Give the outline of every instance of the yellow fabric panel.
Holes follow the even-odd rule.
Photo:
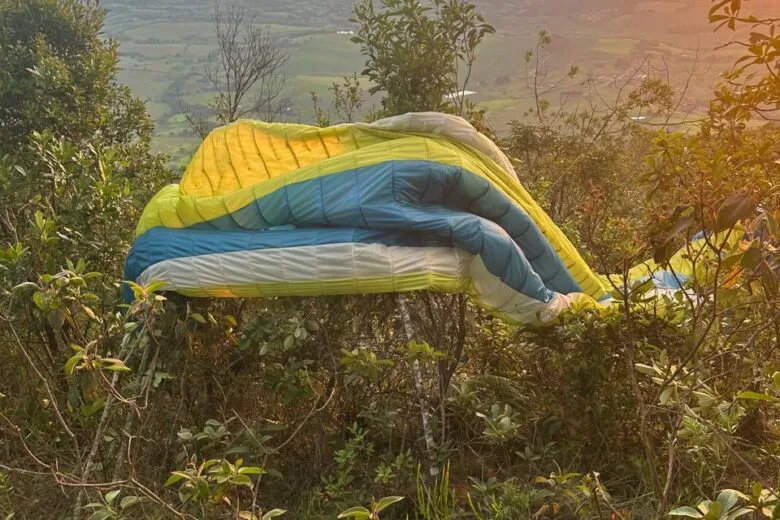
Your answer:
[[[330,295],[408,292],[420,290],[428,290],[451,293],[461,293],[469,290],[468,280],[431,273],[420,273],[409,275],[361,279],[354,279],[273,283],[259,283],[242,286],[236,286],[217,288],[177,289],[178,293],[194,297],[219,297],[298,296],[325,296]]]
[[[649,259],[631,268],[628,273],[629,283],[663,271],[672,272],[687,278],[694,277],[699,280],[706,280],[707,272],[711,272],[716,266],[715,252],[711,246],[715,246],[719,250],[727,251],[740,243],[744,234],[744,226],[738,225],[732,229],[712,235],[709,239],[709,245],[705,239],[695,240],[675,253],[669,260],[668,266],[659,266],[654,260]],[[619,287],[623,285],[622,275],[611,275],[605,279],[610,280]]]
[[[218,218],[240,209],[253,201],[286,185],[340,172],[358,167],[370,166],[389,160],[418,160],[423,159],[467,168],[479,174],[476,170],[483,170],[482,176],[487,176],[485,166],[473,157],[464,157],[450,142],[413,136],[399,136],[393,133],[395,140],[376,138],[371,146],[361,147],[370,141],[361,137],[362,145],[356,151],[309,164],[280,174],[275,174],[263,181],[219,195],[195,195],[180,193],[190,183],[189,176],[196,165],[203,162],[203,157],[213,157],[208,151],[210,144],[204,143],[191,163],[179,186],[173,185],[165,188],[166,197],[155,197],[147,206],[136,230],[136,236],[155,226],[181,228]],[[223,165],[222,171],[227,177],[219,178],[208,175],[194,174],[209,186],[226,186],[231,183],[238,183]],[[179,192],[179,197],[174,196],[174,192]],[[319,150],[324,153],[324,147]],[[249,170],[255,173],[259,170]]]
[[[136,227],[135,234],[139,236],[147,230],[157,226],[178,228],[181,227],[181,221],[178,217],[176,212],[181,196],[178,184],[164,186],[150,201],[145,208]]]
[[[211,132],[194,156],[183,177],[180,188],[183,195],[196,196],[206,196],[226,194],[320,162],[380,142],[380,138],[367,134],[357,126],[345,126],[322,128],[301,125],[271,124],[253,121],[240,121]]]
[[[177,289],[178,293],[190,297],[235,298],[277,297],[288,296],[329,296],[422,291],[421,290],[453,294],[465,293],[472,297],[474,302],[487,311],[508,323],[527,326],[528,322],[520,321],[508,314],[485,304],[479,297],[469,280],[432,273],[417,274],[356,280],[352,279],[321,281],[274,283],[259,283],[239,286],[184,289]],[[606,313],[610,307],[602,307],[586,295],[581,295],[573,304],[573,310],[581,311],[587,309]]]

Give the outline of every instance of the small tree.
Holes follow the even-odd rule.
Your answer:
[[[382,104],[385,115],[428,110],[441,111],[464,110],[465,93],[476,58],[476,49],[486,35],[494,33],[495,29],[477,12],[474,4],[463,0],[433,0],[431,7],[426,7],[418,0],[381,0],[380,9],[375,8],[373,0],[363,0],[355,4],[352,22],[359,25],[358,34],[351,40],[361,46],[361,52],[367,59],[364,73],[374,84],[368,93],[385,92]]]
[[[351,76],[344,76],[341,82],[334,82],[329,89],[333,94],[333,106],[338,116],[344,121],[348,123],[352,123],[363,104],[363,90],[360,85],[360,81],[356,73]]]
[[[737,123],[743,123],[754,116],[766,120],[776,120],[776,115],[780,110],[780,34],[777,30],[780,23],[780,19],[755,13],[746,13],[742,0],[711,0],[712,4],[709,15],[710,22],[718,25],[718,30],[724,26],[733,31],[747,28],[749,36],[746,40],[739,36],[728,45],[743,47],[746,51],[735,63],[731,71],[725,77],[726,81],[715,91],[715,99],[711,105],[713,115]]]
[[[143,102],[132,96],[128,88],[117,83],[115,78],[118,65],[118,43],[102,38],[104,11],[97,7],[97,2],[72,0],[0,0],[0,113],[0,155],[17,153],[27,145],[33,133],[47,131],[76,143],[89,138],[93,144],[113,145],[134,142],[148,145],[153,125],[144,108]]]
[[[203,138],[212,127],[202,113],[211,113],[219,124],[224,125],[245,117],[257,117],[269,120],[275,119],[282,108],[279,102],[285,87],[286,77],[283,70],[288,58],[286,52],[275,44],[271,36],[269,28],[258,26],[257,17],[242,6],[233,5],[226,9],[216,8],[213,18],[217,41],[217,49],[208,56],[203,76],[216,94],[207,109],[186,106],[180,90],[179,95],[180,105],[192,129]]]
[[[122,253],[114,259],[114,268],[120,268],[125,246],[88,245],[95,235],[77,232],[90,228],[93,232],[103,224],[120,227],[106,230],[106,236],[114,240],[132,233],[122,221],[134,216],[116,218],[111,212],[132,196],[145,201],[166,175],[162,158],[150,153],[153,125],[142,102],[116,80],[119,59],[117,42],[103,38],[101,34],[105,12],[94,2],[74,0],[0,0],[0,176],[0,246],[23,240],[24,230],[38,209],[71,229],[73,234],[58,250],[58,262],[63,262],[73,246],[83,256],[86,248],[102,258],[115,251]],[[103,205],[108,198],[113,200],[111,209]],[[106,187],[116,180],[119,186]]]

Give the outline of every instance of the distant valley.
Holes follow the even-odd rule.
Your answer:
[[[533,47],[539,30],[547,30],[554,38],[545,62],[551,82],[572,65],[578,66],[581,74],[549,99],[553,104],[564,97],[570,102],[591,102],[592,88],[598,89],[600,99],[613,99],[620,87],[635,77],[634,72],[645,63],[645,73],[660,74],[679,89],[691,77],[690,85],[680,109],[680,118],[694,118],[706,109],[710,91],[734,58],[735,50],[717,48],[732,37],[728,31],[715,32],[707,20],[708,0],[476,0],[480,10],[498,31],[481,46],[470,90],[477,92],[473,99],[487,109],[490,121],[500,131],[513,119],[521,118],[531,103],[530,80],[523,58],[525,51]],[[198,85],[198,76],[215,43],[211,20],[213,2],[182,0],[106,0],[103,5],[108,11],[106,33],[121,43],[122,68],[119,79],[130,86],[136,95],[144,99],[157,125],[156,148],[171,154],[174,160],[185,161],[197,141],[189,130],[178,104],[177,91],[188,84],[187,97],[194,103],[203,103],[214,94]],[[284,116],[291,121],[312,122],[311,91],[328,100],[328,88],[343,75],[362,71],[363,61],[357,46],[349,41],[351,0],[259,0],[247,4],[269,28],[279,44],[287,49],[290,59],[287,67],[289,106]],[[764,10],[780,10],[771,0],[753,1]]]

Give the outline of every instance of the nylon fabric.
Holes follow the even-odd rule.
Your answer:
[[[199,147],[179,184],[165,187],[149,202],[136,228],[136,240],[126,263],[125,279],[139,283],[164,282],[167,289],[191,296],[225,297],[306,296],[400,292],[426,290],[467,294],[502,319],[518,323],[546,322],[574,306],[608,300],[610,279],[594,273],[571,243],[520,184],[509,160],[498,147],[460,117],[442,114],[424,113],[398,116],[369,124],[340,125],[328,128],[242,121],[214,130]],[[656,282],[661,290],[672,284],[668,277],[659,277]],[[648,274],[639,268],[631,275],[638,279]]]

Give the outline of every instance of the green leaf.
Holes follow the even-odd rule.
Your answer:
[[[389,496],[383,498],[379,500],[374,508],[375,512],[380,512],[385,509],[391,505],[404,500],[405,497],[401,496]]]
[[[205,470],[210,468],[216,465],[220,464],[220,460],[216,459],[211,459],[203,463],[202,468]]]
[[[46,219],[41,211],[37,210],[34,215],[35,222],[36,226],[39,231],[43,231],[46,223]]]
[[[46,315],[48,324],[55,330],[60,330],[64,324],[66,319],[66,313],[61,309],[56,309]]]
[[[756,247],[752,247],[740,256],[740,262],[741,266],[747,269],[755,269],[761,262],[763,255],[762,250]]]
[[[662,406],[666,406],[673,399],[676,388],[673,386],[669,386],[663,391],[659,397],[659,401]]]
[[[682,233],[687,233],[697,225],[697,223],[693,216],[683,216],[678,219],[669,231],[666,237],[666,242],[670,241]]]
[[[265,472],[262,468],[258,467],[254,467],[248,466],[250,467],[243,467],[238,470],[238,473],[244,475],[261,475]]]
[[[206,324],[206,320],[205,319],[201,314],[197,313],[193,313],[189,316],[197,322],[201,324]]]
[[[121,490],[114,490],[105,494],[105,501],[110,505],[112,505],[114,501],[118,496],[120,494]]]
[[[169,282],[161,281],[154,281],[145,287],[145,289],[148,295],[149,294],[154,293],[163,289],[168,283]]]
[[[23,289],[32,289],[30,288],[38,289],[39,287],[38,285],[32,282],[25,282],[20,284],[13,287],[12,291],[15,291]]]
[[[90,516],[88,520],[107,520],[112,518],[115,516],[114,513],[109,510],[101,510],[95,512]]]
[[[33,295],[33,300],[35,304],[40,310],[44,310],[45,308],[44,293],[39,291],[40,292],[35,292]]]
[[[720,504],[722,512],[727,512],[731,510],[737,503],[739,499],[738,492],[732,489],[725,489],[720,492],[716,500]]]
[[[283,515],[288,511],[281,509],[277,508],[269,511],[262,516],[261,520],[269,520]]]
[[[76,364],[83,359],[82,354],[76,354],[68,359],[65,365],[65,370],[67,375],[73,375]]]
[[[669,516],[678,516],[695,518],[700,519],[704,517],[700,512],[693,508],[688,506],[684,506],[673,510],[669,512]]]
[[[175,471],[171,475],[167,480],[164,485],[165,487],[170,486],[190,476],[183,472]]]
[[[370,511],[364,507],[357,506],[359,507],[353,507],[346,510],[339,514],[337,518],[339,519],[343,518],[366,519],[370,519],[371,515]]]
[[[127,284],[131,289],[133,293],[135,300],[140,300],[143,294],[143,287],[136,283],[132,281],[128,280],[124,280],[123,283]]]
[[[640,363],[635,363],[635,369],[639,372],[646,375],[663,375],[663,373],[656,368],[652,366]]]
[[[643,282],[638,284],[631,288],[630,294],[633,298],[645,295],[655,287],[654,279],[652,277],[647,280]]]
[[[237,475],[232,481],[234,485],[246,487],[251,489],[254,485],[250,478],[245,475]]]
[[[108,366],[102,367],[106,370],[116,372],[129,372],[132,370],[131,369],[122,363],[118,364],[109,364]]]
[[[732,511],[727,515],[725,520],[733,520],[742,516],[753,513],[754,509],[749,507],[741,507],[733,511]]]
[[[129,509],[140,502],[140,499],[136,496],[127,496],[122,499],[120,503],[120,508],[123,510]]]
[[[713,502],[709,500],[706,500],[699,505],[699,507],[702,511],[706,511],[708,517],[713,517],[717,519],[721,517],[722,508],[721,504],[717,501]]]
[[[755,202],[749,197],[744,195],[738,194],[728,198],[723,202],[718,210],[716,221],[715,232],[723,231],[732,227],[741,220],[747,219],[753,215],[755,208]]]
[[[770,401],[771,402],[777,401],[777,398],[769,395],[751,391],[745,391],[739,392],[736,396],[738,399],[747,400]]]

